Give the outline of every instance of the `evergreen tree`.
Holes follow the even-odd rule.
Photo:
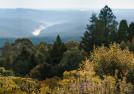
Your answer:
[[[47,61],[49,64],[58,65],[56,64],[60,63],[61,58],[62,60],[63,54],[66,50],[66,48],[59,35],[58,35],[55,42],[54,43],[52,47],[52,49],[50,49],[49,54]]]
[[[126,20],[122,20],[119,25],[118,34],[118,42],[120,43],[122,41],[127,41],[128,32],[128,28],[127,21]]]
[[[128,30],[129,36],[128,34],[129,38],[129,39],[131,42],[134,36],[134,23],[131,23],[129,26]]]
[[[102,8],[99,14],[99,21],[100,19],[103,23],[104,21],[105,26],[105,30],[114,30],[115,29],[116,31],[117,25],[116,16],[115,16],[110,8],[106,5],[103,9]]]
[[[85,32],[83,37],[82,38],[80,45],[80,47],[86,51],[86,52],[90,52],[93,48],[93,45],[98,46],[102,45],[103,44],[107,45],[111,42],[116,40],[117,39],[116,36],[114,38],[113,36],[116,35],[117,27],[116,17],[114,15],[111,9],[107,6],[105,6],[100,12],[98,18],[94,13],[90,19],[90,25],[87,25],[87,31]]]
[[[114,31],[113,30],[110,34],[109,38],[110,42],[113,42],[111,43],[116,42],[118,41],[118,32]]]
[[[93,43],[93,37],[92,33],[94,32],[95,28],[96,21],[99,19],[97,18],[96,14],[93,13],[90,19],[89,23],[90,23],[92,24],[87,24],[87,28],[86,32],[85,32],[83,37],[82,38],[81,42],[80,43],[80,49],[82,49],[87,52],[89,53],[92,49],[93,51],[93,45],[94,41]]]
[[[92,33],[93,41],[95,45],[96,46],[100,46],[103,42],[104,44],[106,40],[105,37],[106,39],[105,34],[105,26],[103,22],[101,20],[97,20],[95,24],[95,28]]]
[[[80,44],[80,48],[87,52],[90,52],[93,48],[93,39],[91,33],[92,32],[87,31],[83,34],[85,35],[83,36]]]
[[[104,23],[105,27],[104,25],[105,29],[105,36],[104,34],[105,38],[105,44],[107,44],[111,42],[110,37],[113,32],[117,31],[117,24],[118,24],[116,20],[116,16],[115,16],[110,8],[106,5],[103,9],[102,8],[99,14],[99,20],[100,20]]]
[[[92,24],[88,24],[87,27],[87,31],[92,32],[94,31],[96,22],[98,21],[98,18],[95,13],[93,13],[90,19],[89,23],[90,23]]]

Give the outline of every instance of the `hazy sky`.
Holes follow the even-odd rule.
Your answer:
[[[96,9],[104,7],[104,5],[108,5],[112,8],[120,8],[127,9],[125,8],[129,9],[127,8],[131,9],[133,8],[134,10],[134,0],[0,0],[0,8],[31,8],[46,9]]]

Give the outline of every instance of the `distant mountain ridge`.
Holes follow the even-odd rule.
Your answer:
[[[3,40],[10,39],[12,38],[13,39],[26,37],[27,38],[31,38],[35,40],[36,40],[36,38],[38,43],[38,40],[45,39],[48,41],[49,38],[51,41],[59,34],[63,39],[64,40],[80,40],[80,38],[85,31],[86,29],[86,24],[90,23],[89,22],[90,17],[92,13],[97,13],[100,11],[98,10],[56,10],[40,10],[28,9],[18,8],[16,9],[0,9],[0,44],[2,43],[3,45]],[[117,20],[119,21],[122,19],[126,19],[128,22],[129,23],[134,21],[134,9],[121,9],[123,10],[118,9],[117,10],[113,10],[114,14],[117,16]],[[41,31],[37,30],[40,26],[40,24],[43,25]],[[34,32],[35,31],[37,32]]]

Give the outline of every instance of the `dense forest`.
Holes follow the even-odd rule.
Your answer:
[[[52,45],[41,41],[39,45],[34,45],[30,39],[22,38],[24,39],[17,39],[14,43],[6,42],[4,46],[0,50],[0,94],[134,94],[134,23],[127,23],[127,20],[123,19],[119,22],[116,21],[116,17],[108,6],[103,7],[98,14],[93,13],[87,25],[86,31],[81,38],[80,42],[73,41],[63,42],[59,34]]]

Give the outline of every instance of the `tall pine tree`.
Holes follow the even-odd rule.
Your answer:
[[[113,41],[111,39],[110,41],[110,36],[115,32],[117,31],[117,26],[118,24],[116,20],[116,16],[115,16],[110,8],[106,5],[103,9],[102,8],[99,14],[99,20],[100,20],[104,23],[105,27],[104,25],[105,31],[104,30],[105,34],[104,37],[105,35],[105,44],[109,44],[109,43]]]
[[[93,39],[91,33],[91,32],[86,31],[84,34],[84,36],[83,36],[81,41],[80,44],[80,49],[82,49],[87,52],[90,52],[93,48]]]
[[[120,43],[122,41],[127,41],[128,33],[128,28],[127,21],[126,20],[122,20],[119,25],[118,34],[118,42]]]
[[[116,20],[116,18],[113,13],[111,9],[107,6],[105,6],[100,12],[98,18],[94,13],[90,19],[90,24],[87,25],[87,29],[82,38],[80,45],[81,49],[83,49],[87,52],[89,52],[93,49],[93,45],[98,46],[102,45],[103,44],[107,45],[111,42],[115,40],[116,40],[116,38],[112,38],[110,37],[116,35],[117,28],[117,24],[118,24]]]
[[[94,44],[93,39],[93,34],[92,33],[94,32],[95,28],[96,21],[99,19],[97,18],[96,14],[93,13],[90,19],[89,23],[90,23],[92,24],[87,24],[87,30],[84,34],[84,36],[83,36],[81,41],[80,44],[80,48],[89,53],[93,48],[93,42]]]

